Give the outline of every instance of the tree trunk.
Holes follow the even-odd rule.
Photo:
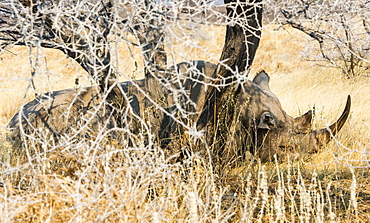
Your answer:
[[[133,33],[138,40],[143,54],[145,79],[145,92],[147,96],[140,104],[141,110],[144,111],[143,118],[147,120],[151,128],[151,132],[156,136],[161,133],[160,130],[162,122],[165,116],[164,112],[157,108],[159,106],[163,108],[168,108],[168,101],[166,100],[168,92],[163,85],[165,78],[166,80],[167,56],[164,46],[164,41],[165,35],[164,28],[165,22],[164,13],[156,13],[156,8],[157,4],[149,0],[144,0],[146,10],[137,17],[135,21]]]
[[[206,97],[206,102],[203,111],[200,116],[197,123],[198,130],[205,129],[206,133],[207,144],[213,146],[218,152],[224,150],[230,135],[230,125],[235,119],[235,114],[241,108],[238,103],[238,99],[241,89],[234,76],[235,72],[248,76],[248,71],[253,61],[260,40],[262,24],[262,7],[261,0],[249,0],[240,1],[239,5],[233,1],[227,0],[224,3],[229,3],[227,6],[227,14],[230,21],[238,21],[233,25],[227,25],[225,43],[221,56],[220,61],[225,61],[225,65],[219,64],[213,76],[219,78],[215,85],[221,84],[221,80],[225,85],[218,88],[212,86],[207,90]]]
[[[89,15],[83,13],[77,17],[75,14],[62,13],[57,17],[52,13],[48,13],[48,11],[55,11],[57,7],[61,7],[57,3],[44,0],[37,1],[33,0],[20,0],[19,3],[24,7],[29,10],[30,17],[34,18],[29,29],[33,30],[37,35],[29,39],[37,41],[41,41],[41,46],[51,48],[58,49],[76,61],[98,84],[102,92],[107,93],[107,101],[115,111],[120,111],[127,105],[127,101],[123,93],[117,85],[117,79],[116,74],[111,64],[110,46],[108,36],[112,27],[113,5],[110,0],[95,1],[91,7],[96,9],[89,12]],[[31,44],[26,42],[21,42],[22,34],[22,27],[8,31],[2,29],[2,34],[9,36],[18,36],[13,40],[15,44],[24,45]],[[74,2],[65,2],[66,11],[75,7]],[[19,8],[20,13],[23,9]],[[10,37],[7,41],[11,41]]]

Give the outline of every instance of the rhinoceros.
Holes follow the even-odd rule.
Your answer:
[[[103,103],[105,95],[101,94],[98,85],[84,88],[60,90],[46,93],[38,97],[21,107],[20,111],[14,115],[8,124],[9,133],[8,138],[15,142],[19,142],[24,133],[34,135],[50,133],[57,138],[70,134],[77,134],[87,131],[96,131],[99,129],[110,129],[116,126],[115,121]],[[210,78],[216,68],[215,64],[203,61],[182,62],[167,70],[168,78],[172,78],[173,83],[172,88],[180,88],[185,89],[185,93],[176,95],[176,97],[182,97],[176,100],[174,95],[169,90],[164,99],[170,107],[180,100],[187,100],[192,101],[186,106],[189,111],[194,111],[201,106],[194,106],[202,103],[202,96],[205,92],[205,84],[210,82]],[[120,86],[125,93],[127,98],[130,102],[130,107],[132,113],[140,116],[146,110],[143,101],[145,97],[139,89],[146,91],[145,79],[121,82]]]
[[[277,96],[271,92],[269,85],[269,75],[264,71],[260,71],[253,80],[248,80],[242,85],[243,89],[238,102],[241,109],[241,116],[240,120],[242,128],[240,132],[242,141],[240,145],[244,148],[248,148],[251,153],[263,160],[268,160],[274,155],[284,153],[287,149],[299,147],[303,150],[314,153],[320,147],[326,144],[342,128],[348,117],[351,105],[351,99],[349,95],[344,111],[338,120],[327,128],[312,130],[311,125],[313,114],[311,110],[301,116],[294,118],[288,115],[283,109]],[[95,131],[98,127],[111,128],[115,125],[109,111],[105,111],[101,103],[103,99],[99,93],[98,87],[89,87],[80,90],[72,89],[51,92],[35,99],[24,106],[11,120],[8,126],[11,131],[10,137],[15,140],[20,137],[21,131],[30,132],[30,130],[47,129],[56,136],[61,136],[72,130],[78,131],[78,127],[88,122],[90,131]],[[185,88],[187,93],[186,97],[195,105],[193,109],[197,112],[201,112],[204,101],[207,85],[212,82],[212,75],[217,66],[208,62],[196,61],[191,63],[185,62],[177,65],[177,70],[173,68],[168,72],[176,78],[175,72],[186,73],[180,81],[181,85],[175,84],[175,88]],[[143,95],[138,90],[137,86],[145,91],[145,80],[138,80],[134,82],[130,81],[120,83],[130,100],[131,108],[136,115],[142,115],[146,108],[142,106]],[[175,99],[173,94],[167,93],[166,98],[170,108],[173,103],[181,101]]]
[[[313,116],[312,109],[301,116],[294,118],[287,114],[283,109],[277,96],[270,90],[269,83],[269,77],[265,71],[260,71],[252,81],[248,81],[244,83],[244,91],[240,98],[240,105],[248,103],[248,108],[241,110],[242,116],[241,121],[244,128],[244,135],[248,136],[246,140],[249,145],[251,153],[256,155],[262,160],[272,159],[275,154],[280,155],[285,153],[291,149],[299,147],[301,151],[310,153],[317,152],[319,148],[328,143],[341,129],[349,116],[351,104],[351,97],[348,96],[345,108],[342,114],[338,120],[327,128],[317,129],[312,129],[311,125]]]

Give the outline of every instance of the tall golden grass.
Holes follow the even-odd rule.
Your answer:
[[[338,222],[366,221],[370,219],[368,202],[370,198],[367,172],[370,122],[367,110],[370,106],[370,79],[366,75],[350,80],[344,78],[339,70],[323,67],[305,60],[305,45],[310,39],[293,29],[279,29],[275,26],[266,26],[263,31],[262,39],[251,73],[264,69],[270,74],[272,91],[280,98],[283,108],[294,117],[310,109],[315,109],[315,126],[321,128],[336,120],[342,112],[347,94],[351,94],[353,101],[350,119],[335,140],[316,154],[296,160],[259,164],[246,161],[241,167],[223,171],[225,175],[217,175],[213,170],[217,164],[208,163],[210,158],[192,155],[181,164],[170,162],[164,151],[139,145],[135,148],[117,147],[115,142],[104,135],[57,147],[51,142],[41,143],[30,140],[28,146],[34,148],[34,154],[25,158],[25,162],[17,161],[10,163],[6,153],[16,149],[4,139],[5,127],[20,105],[32,99],[36,95],[29,82],[31,70],[28,50],[24,47],[14,47],[0,55],[1,78],[0,105],[0,125],[3,133],[0,146],[2,151],[0,180],[3,184],[0,195],[0,213],[4,222],[215,222],[278,222]],[[198,26],[187,29],[180,27],[172,27],[178,38],[166,39],[170,64],[191,60],[202,60],[217,61],[223,46],[225,27],[211,26]],[[91,81],[82,69],[58,51],[42,49],[39,68],[34,81],[38,93],[74,87],[75,78],[79,77],[81,85],[90,85]],[[142,77],[142,63],[139,49],[125,42],[120,42],[114,55],[118,71],[122,73],[121,79]],[[357,170],[354,166],[363,167]]]

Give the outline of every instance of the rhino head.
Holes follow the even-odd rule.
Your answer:
[[[319,129],[312,129],[311,125],[313,114],[312,109],[301,116],[294,118],[287,114],[283,109],[279,100],[275,94],[271,92],[269,85],[269,77],[266,72],[262,71],[257,74],[253,81],[247,81],[243,86],[243,93],[241,94],[240,101],[241,106],[246,106],[241,111],[241,119],[245,134],[245,145],[248,145],[250,152],[261,159],[262,161],[271,160],[275,154],[278,156],[285,154],[293,148],[298,148],[302,151],[310,153],[317,152],[319,148],[329,142],[333,136],[338,133],[346,121],[350,112],[351,100],[349,95],[347,101],[344,111],[338,120],[327,128]]]

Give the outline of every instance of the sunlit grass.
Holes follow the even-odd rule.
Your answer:
[[[263,68],[271,75],[271,89],[279,98],[285,111],[292,116],[297,116],[310,109],[315,109],[314,127],[322,128],[336,120],[343,110],[347,95],[352,95],[352,106],[350,118],[336,139],[316,154],[298,158],[292,157],[287,161],[262,164],[247,161],[232,169],[225,169],[220,173],[214,172],[216,163],[209,164],[210,158],[193,154],[181,163],[171,162],[176,158],[166,156],[166,152],[155,146],[120,147],[104,134],[80,140],[74,143],[55,144],[50,140],[45,144],[30,140],[26,150],[33,156],[17,159],[17,149],[1,136],[1,169],[0,182],[4,183],[0,196],[0,208],[4,222],[16,221],[43,222],[105,222],[207,222],[234,221],[257,222],[278,221],[285,222],[298,221],[302,222],[347,221],[357,220],[366,222],[369,218],[368,203],[370,199],[367,168],[353,170],[352,166],[368,167],[368,159],[370,114],[366,111],[370,106],[370,79],[364,76],[351,80],[344,78],[339,70],[326,68],[305,60],[305,43],[309,40],[298,32],[291,29],[283,30],[273,25],[264,29],[261,44],[250,77]],[[32,99],[35,93],[31,87],[25,100],[24,97],[31,73],[27,48],[16,47],[1,55],[2,79],[0,91],[0,127],[4,134],[5,126],[21,104]],[[223,45],[224,27],[213,27],[202,26],[191,29],[175,29],[179,39],[167,39],[170,65],[187,60],[208,60],[215,62],[219,56]],[[34,81],[37,90],[43,92],[74,87],[76,76],[81,79],[80,83],[86,86],[92,83],[84,71],[58,51],[44,50],[41,68],[45,72],[37,74]],[[114,53],[117,68],[122,74],[121,79],[142,77],[142,62],[139,49],[128,42],[121,41]]]

